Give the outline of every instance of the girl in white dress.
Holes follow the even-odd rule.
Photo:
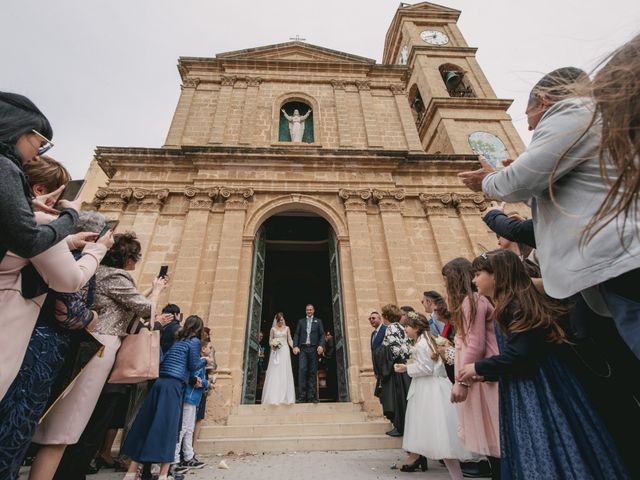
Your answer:
[[[403,441],[403,449],[411,453],[406,464],[410,465],[425,461],[421,457],[436,459],[443,459],[452,479],[457,480],[464,479],[458,461],[472,459],[472,453],[467,450],[458,436],[459,425],[456,407],[450,402],[451,388],[443,362],[437,352],[436,342],[430,331],[428,320],[423,315],[410,311],[405,328],[408,337],[416,340],[409,362],[405,364],[394,364],[395,372],[406,372],[413,379],[409,390]]]
[[[261,404],[270,404],[274,405],[285,404],[287,405],[295,403],[295,388],[291,363],[290,348],[293,348],[293,343],[289,328],[285,323],[284,315],[279,311],[274,319],[274,324],[270,332],[269,343],[271,351],[262,394]]]

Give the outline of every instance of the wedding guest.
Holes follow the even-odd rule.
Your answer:
[[[64,293],[72,293],[80,289],[93,275],[106,250],[107,238],[95,243],[86,241],[96,239],[94,232],[80,232],[73,235],[28,260],[19,256],[15,251],[6,252],[0,262],[0,303],[5,313],[0,321],[0,326],[4,332],[11,332],[0,339],[0,399],[2,399],[18,373],[34,327],[47,293],[47,286],[56,291]],[[52,222],[52,216],[38,212],[38,221],[45,227]],[[77,262],[69,249],[82,249],[81,257]],[[15,224],[2,228],[3,232],[14,229]],[[74,211],[74,223],[69,223],[72,229],[78,216]],[[47,162],[40,160],[39,166]],[[24,177],[23,169],[19,173]],[[3,203],[0,209],[6,208]],[[62,180],[68,178],[63,175]]]
[[[379,365],[378,384],[379,398],[383,408],[383,413],[393,424],[394,428],[386,433],[390,436],[397,437],[402,436],[404,431],[407,394],[411,380],[405,372],[394,372],[394,364],[405,363],[409,356],[410,350],[409,340],[399,322],[402,312],[396,305],[388,304],[382,308],[382,316],[383,322],[386,327],[384,338],[381,345],[375,352],[375,362]]]
[[[394,370],[398,373],[407,373],[413,379],[409,390],[403,442],[403,449],[411,453],[401,470],[407,472],[412,472],[419,468],[425,471],[427,466],[427,458],[443,460],[452,480],[463,480],[459,460],[470,459],[473,455],[465,447],[458,436],[458,421],[456,409],[449,401],[450,391],[450,383],[447,378],[443,363],[437,351],[435,339],[431,333],[426,316],[411,311],[407,318],[406,332],[408,336],[416,341],[409,363],[394,364]]]
[[[174,469],[174,473],[184,473],[191,469],[200,469],[204,467],[205,463],[198,460],[195,456],[193,445],[197,406],[198,406],[204,393],[209,387],[209,382],[206,373],[206,365],[203,366],[194,371],[190,372],[189,382],[185,392],[183,406],[181,426],[175,453],[175,459],[174,463],[178,465]],[[201,345],[200,356],[205,359],[209,359],[211,355],[211,343],[207,340],[202,340]]]
[[[209,388],[205,389],[197,408],[196,417],[196,422],[193,437],[193,446],[194,452],[197,452],[197,443],[200,437],[200,431],[206,415],[207,401],[209,396],[215,388],[215,384],[217,379],[217,375],[216,371],[218,367],[216,359],[216,352],[211,335],[209,327],[204,327],[203,337],[203,341],[208,341],[210,348],[210,362],[206,367],[206,373],[209,384]]]
[[[37,428],[33,441],[41,446],[30,472],[30,480],[52,480],[67,445],[76,444],[89,420],[114,363],[122,339],[126,334],[126,329],[133,317],[154,318],[154,308],[160,294],[167,284],[166,278],[156,278],[151,289],[147,292],[148,296],[140,293],[128,271],[132,271],[140,257],[141,246],[134,233],[114,234],[115,242],[102,261],[96,273],[96,288],[93,308],[99,316],[92,333],[105,347],[102,356],[94,358],[81,373],[66,396],[57,402]],[[104,430],[99,438],[93,440],[95,447],[91,456],[87,458],[75,458],[71,464],[65,463],[64,468],[80,469],[83,475],[87,466],[97,451],[104,437]]]
[[[429,321],[430,330],[435,337],[440,336],[447,340],[446,344],[438,345],[438,350],[444,362],[448,377],[452,383],[455,383],[455,371],[454,367],[455,357],[455,349],[454,345],[455,333],[455,329],[451,322],[451,314],[443,297],[437,292],[432,290],[423,292],[421,302],[427,314]]]
[[[457,381],[468,383],[476,381],[498,379],[500,390],[500,429],[502,452],[502,478],[535,479],[545,478],[606,479],[626,479],[631,478],[607,429],[592,407],[583,389],[557,353],[566,341],[566,334],[560,323],[567,310],[565,305],[541,294],[535,289],[520,259],[510,250],[499,250],[483,254],[474,260],[475,282],[480,293],[493,299],[498,327],[497,332],[500,354],[459,367]]]
[[[412,307],[410,306],[404,306],[400,307],[400,309],[402,311],[402,315],[399,321],[399,322],[403,327],[406,325],[407,315],[410,311],[411,312],[416,310]]]
[[[536,243],[545,292],[554,298],[565,299],[580,292],[596,313],[612,316],[620,335],[636,356],[640,358],[640,314],[637,289],[631,288],[640,273],[640,236],[637,231],[638,202],[631,202],[623,215],[610,214],[610,209],[600,210],[614,188],[619,198],[629,198],[614,164],[600,162],[603,124],[593,113],[596,108],[592,99],[575,96],[576,87],[590,83],[584,72],[570,66],[548,73],[534,86],[526,112],[531,130],[535,129],[530,146],[509,166],[497,172],[482,159],[483,168],[474,172],[464,172],[459,174],[465,185],[494,199],[510,202],[531,201]]]
[[[178,334],[176,342],[164,357],[160,365],[160,374],[146,398],[122,447],[122,453],[132,459],[125,480],[136,480],[138,467],[142,463],[157,463],[161,464],[158,480],[167,480],[170,466],[175,459],[176,442],[179,432],[184,388],[190,373],[207,365],[207,359],[200,356],[200,349],[204,325],[200,317],[191,314],[185,321],[184,325]]]
[[[72,348],[73,341],[78,342],[79,330],[86,328],[90,330],[96,322],[96,315],[90,308],[81,292],[66,294],[50,291],[38,318],[18,373],[0,404],[0,478],[13,479],[17,477],[19,468],[33,437],[37,424],[45,410],[53,384],[65,362],[65,358]],[[99,233],[105,225],[105,217],[95,212],[80,212],[79,218],[76,228],[80,231]],[[112,235],[108,235],[102,240],[104,254],[113,242]],[[88,291],[95,290],[95,278],[88,279]],[[74,250],[74,256],[79,259],[82,254],[80,250]]]
[[[53,130],[47,118],[28,98],[14,93],[0,92],[0,262],[9,249],[17,256],[25,258],[35,257],[61,241],[73,232],[81,202],[60,201],[58,205],[60,212],[52,208],[62,190],[62,186],[40,197],[35,197],[24,173],[24,165],[35,160],[38,155],[43,155],[54,145],[51,141]],[[36,223],[33,208],[59,216],[45,225]]]
[[[442,267],[442,274],[445,281],[453,325],[456,331],[455,340],[455,370],[463,366],[498,354],[498,349],[495,332],[494,317],[494,308],[486,297],[477,294],[473,281],[474,274],[471,262],[463,258],[455,258]],[[466,448],[475,453],[486,456],[490,460],[492,472],[497,475],[500,470],[500,446],[498,400],[498,389],[495,383],[487,383],[469,384],[465,382],[456,381],[451,390],[451,401],[458,404],[458,413],[460,424],[460,436]]]
[[[177,333],[180,329],[181,313],[179,305],[169,303],[163,307],[162,314],[171,315],[171,321],[161,326],[161,349],[163,354],[167,352],[175,342]]]
[[[372,366],[376,380],[376,387],[375,392],[378,396],[379,382],[379,377],[380,367],[377,365],[375,351],[381,346],[385,336],[387,327],[384,324],[378,311],[372,311],[368,318],[370,324],[374,330],[371,334],[371,346]]]

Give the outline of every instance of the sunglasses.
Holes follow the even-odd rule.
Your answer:
[[[54,143],[43,135],[34,129],[32,129],[32,133],[33,133],[45,142],[45,143],[38,148],[38,155],[42,155],[44,154],[52,148],[54,147]]]

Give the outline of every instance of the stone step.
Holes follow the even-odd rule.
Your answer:
[[[355,423],[367,421],[366,413],[360,411],[342,412],[327,412],[319,410],[320,413],[313,411],[291,412],[280,415],[272,415],[267,413],[254,415],[230,415],[227,421],[227,425],[269,425],[288,424],[347,423]]]
[[[402,438],[395,438],[383,435],[361,435],[317,436],[264,437],[262,438],[248,437],[217,439],[207,439],[201,438],[198,442],[198,452],[204,454],[227,454],[231,452],[236,454],[249,453],[260,453],[322,451],[374,450],[381,449],[397,449],[402,447]]]
[[[323,436],[360,435],[383,434],[393,428],[390,422],[379,420],[373,421],[350,423],[328,423],[306,424],[302,425],[294,424],[266,425],[224,425],[202,426],[200,433],[200,439],[230,439],[248,437],[258,438],[271,437],[292,437],[301,434],[308,437]]]
[[[294,413],[310,412],[323,413],[341,412],[344,413],[361,411],[360,405],[349,402],[339,403],[330,402],[332,403],[320,403],[316,404],[310,403],[286,405],[239,405],[233,408],[232,415],[255,415],[259,414],[280,415],[289,415],[293,412]]]

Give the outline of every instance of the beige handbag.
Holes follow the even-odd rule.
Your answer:
[[[124,338],[116,356],[115,362],[108,383],[115,384],[134,384],[158,378],[159,374],[160,354],[160,332],[154,329],[154,316],[151,314],[150,324],[150,328],[141,328],[139,332],[134,334],[130,333]]]

